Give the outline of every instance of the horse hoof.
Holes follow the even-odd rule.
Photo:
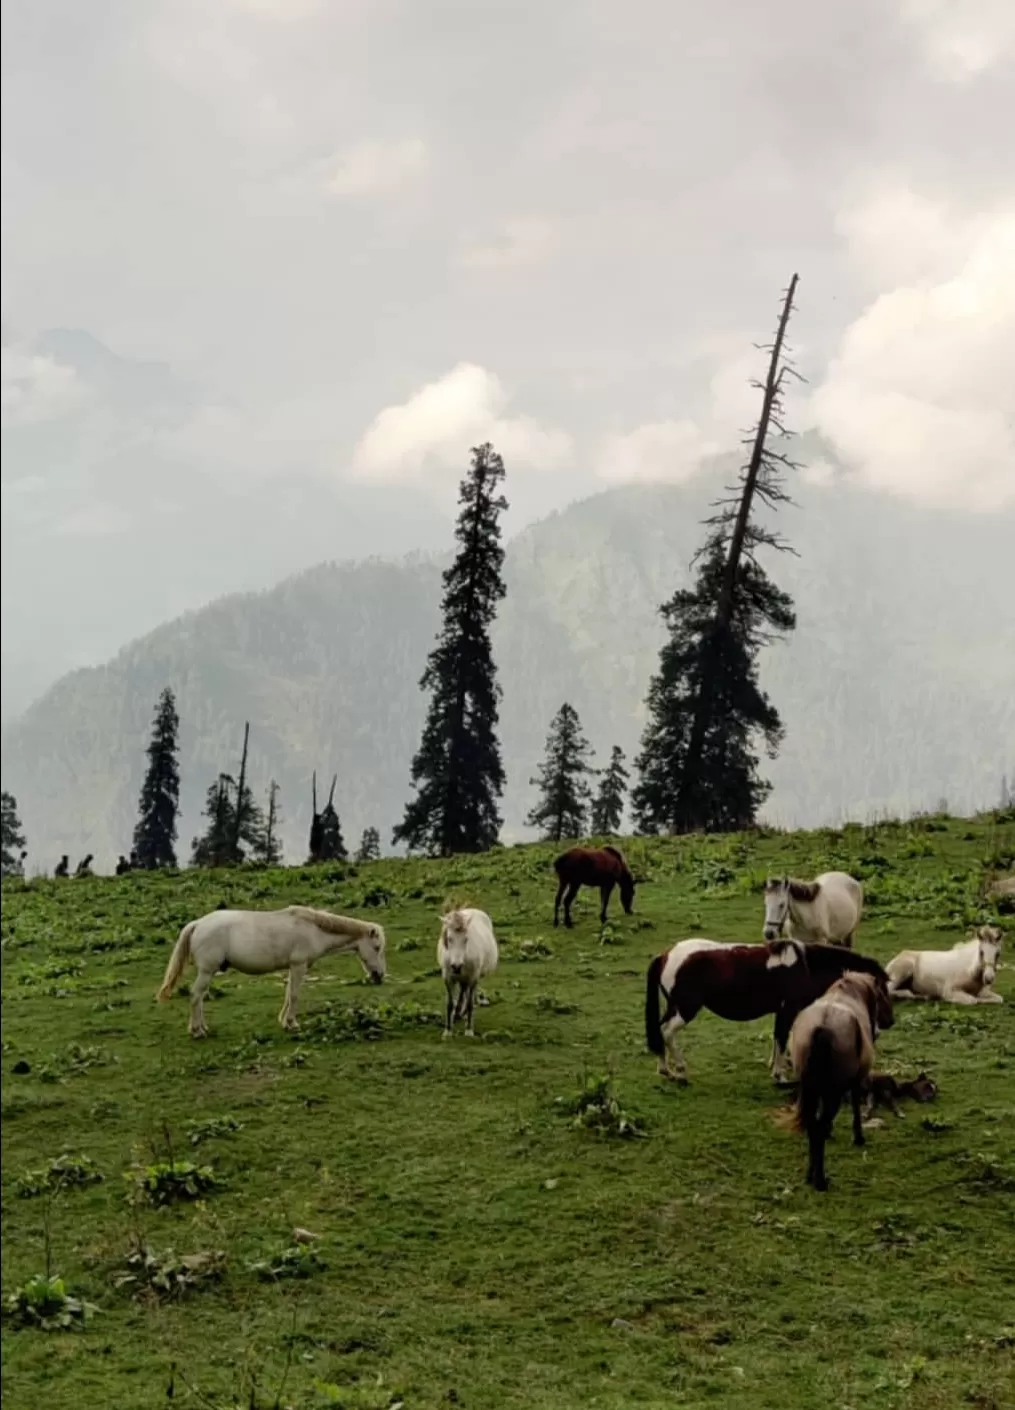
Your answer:
[[[477,1036],[474,1031],[470,1030],[465,1030],[465,1036],[469,1038],[473,1038],[473,1040]]]
[[[452,1036],[452,1032],[449,1028],[442,1033],[442,1040],[445,1041],[449,1040]]]

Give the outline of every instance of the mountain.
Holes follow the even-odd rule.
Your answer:
[[[305,854],[311,774],[339,777],[338,801],[347,843],[373,823],[386,841],[399,818],[426,702],[417,685],[438,624],[441,561],[418,555],[403,560],[321,564],[264,592],[226,597],[168,623],[128,646],[106,665],[68,674],[3,731],[3,783],[17,795],[33,859],[47,868],[61,852],[93,851],[103,867],[129,845],[152,709],[164,684],[175,687],[181,715],[183,796],[180,856],[188,855],[205,788],[219,770],[237,765],[244,719],[251,720],[251,778],[257,788],[279,781],[288,856]],[[1002,772],[1015,773],[1015,594],[1010,593],[1011,516],[963,518],[867,494],[842,477],[831,484],[800,483],[780,522],[800,556],[782,555],[771,566],[774,575],[796,598],[800,625],[792,638],[765,651],[762,676],[788,727],[782,755],[766,769],[775,786],[766,814],[778,824],[804,825],[933,806],[943,797],[958,811],[996,801]],[[503,691],[502,738],[508,778],[505,839],[519,837],[550,718],[565,698],[574,704],[602,763],[615,742],[634,752],[643,724],[643,700],[662,636],[658,604],[687,579],[703,513],[722,479],[721,468],[684,486],[628,486],[596,495],[532,525],[509,543],[506,567],[508,591],[494,640]]]

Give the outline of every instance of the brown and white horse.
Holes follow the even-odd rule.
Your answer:
[[[560,906],[563,901],[565,927],[572,928],[571,905],[582,886],[598,887],[601,895],[600,924],[606,924],[608,902],[615,887],[619,888],[621,901],[626,914],[631,914],[635,890],[635,881],[622,852],[615,846],[607,845],[599,848],[574,847],[557,857],[554,863],[558,884],[554,907],[554,926],[558,926]]]
[[[738,945],[696,940],[683,942],[653,959],[646,976],[645,1032],[648,1049],[659,1058],[659,1074],[670,1079],[687,1081],[687,1066],[676,1036],[704,1008],[729,1021],[749,1021],[774,1013],[772,1074],[778,1081],[784,1067],[786,1045],[795,1017],[849,970],[870,974],[887,993],[887,976],[877,961],[833,945],[803,945],[796,940],[782,939],[763,945]],[[659,992],[665,994],[665,1009],[660,1015]],[[674,955],[686,946],[683,956]]]

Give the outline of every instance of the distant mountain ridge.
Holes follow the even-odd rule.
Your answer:
[[[417,686],[438,625],[441,561],[417,555],[404,560],[322,564],[264,592],[226,597],[176,619],[126,647],[109,664],[68,674],[3,732],[3,782],[18,798],[33,861],[49,868],[59,853],[93,851],[103,867],[130,844],[152,710],[163,685],[174,686],[181,716],[182,809],[180,857],[188,857],[205,788],[217,772],[237,764],[244,718],[251,721],[251,778],[257,790],[279,781],[287,856],[301,860],[306,848],[311,770],[339,776],[338,800],[346,841],[353,846],[365,825],[379,826],[385,844],[401,813],[426,702]],[[762,675],[788,729],[783,754],[765,770],[775,785],[767,816],[788,826],[932,806],[944,796],[955,810],[995,802],[1002,771],[1015,772],[1015,671],[1002,643],[1015,640],[1015,597],[1007,580],[1013,516],[969,518],[957,530],[952,516],[865,494],[844,482],[818,487],[801,482],[780,524],[800,555],[777,558],[772,573],[796,598],[800,626],[792,638],[765,651]],[[550,718],[565,698],[574,704],[603,764],[614,742],[634,753],[643,724],[643,701],[662,637],[658,606],[687,577],[703,514],[720,478],[720,469],[685,486],[627,486],[594,496],[529,527],[507,545],[507,594],[493,639],[503,693],[501,732],[507,776],[504,840],[529,836],[521,826]]]

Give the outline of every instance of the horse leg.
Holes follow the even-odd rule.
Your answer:
[[[214,972],[200,970],[193,984],[189,1025],[189,1032],[193,1038],[203,1038],[208,1036],[208,1031],[204,1018],[204,999],[212,983]]]
[[[577,896],[580,889],[580,883],[575,883],[571,882],[568,886],[564,899],[564,919],[566,928],[573,928],[573,923],[571,915],[571,906]]]
[[[554,913],[553,924],[556,928],[559,923],[559,909],[563,898],[567,889],[568,883],[562,879],[559,881],[554,904]]]
[[[674,1016],[664,1021],[661,1025],[665,1051],[664,1057],[660,1059],[658,1067],[659,1075],[686,1084],[688,1080],[687,1065],[682,1052],[676,1040],[676,1035],[690,1020],[677,1012]]]
[[[476,990],[476,983],[471,983],[466,988],[466,993],[464,1006],[466,1027],[465,1030],[466,1036],[474,1038],[476,1036],[474,1030],[474,1017],[473,1019]]]
[[[605,925],[607,920],[607,912],[609,901],[615,884],[612,880],[600,885],[601,905],[600,922],[601,926]]]
[[[1003,996],[999,995],[991,989],[984,989],[977,997],[977,1002],[981,1004],[1000,1004],[1004,1002]]]
[[[304,963],[291,965],[286,987],[285,1000],[280,1017],[280,1022],[284,1028],[290,1031],[297,1030],[299,1026],[296,1016],[297,1003],[301,987],[307,972],[308,966]]]
[[[866,1143],[862,1125],[862,1108],[863,1094],[862,1083],[859,1079],[852,1087],[851,1092],[853,1123],[853,1145],[860,1147]]]
[[[451,1038],[457,1010],[457,996],[455,990],[455,984],[453,980],[446,980],[446,989],[445,1028],[442,1036],[445,1040]]]
[[[814,1117],[808,1127],[809,1161],[806,1181],[816,1190],[821,1192],[828,1191],[828,1182],[825,1172],[824,1159],[825,1144],[827,1136],[824,1120],[815,1112]]]
[[[957,989],[951,989],[944,992],[941,997],[944,1001],[962,1005],[974,1005],[979,1002],[978,998],[967,993],[963,990]]]
[[[791,1015],[784,1004],[777,1012],[774,1020],[772,1056],[770,1067],[771,1075],[774,1081],[779,1082],[785,1080],[786,1046],[795,1015]]]

